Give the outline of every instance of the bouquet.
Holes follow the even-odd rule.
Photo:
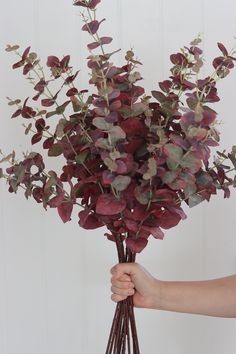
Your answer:
[[[111,59],[119,51],[110,52],[105,49],[113,40],[108,36],[99,37],[99,29],[105,19],[99,21],[96,17],[96,10],[101,0],[75,0],[74,5],[83,8],[82,16],[84,23],[82,30],[89,33],[91,40],[87,46],[89,53],[87,65],[90,71],[89,83],[95,90],[95,94],[78,87],[79,70],[74,70],[70,63],[70,55],[62,57],[49,56],[46,64],[47,70],[42,66],[37,54],[28,47],[21,53],[18,45],[7,45],[6,51],[15,53],[19,58],[12,69],[23,68],[23,75],[33,84],[34,94],[23,101],[9,98],[9,105],[17,107],[11,118],[24,118],[25,135],[31,134],[31,146],[37,146],[40,142],[48,156],[54,158],[60,157],[61,173],[46,168],[43,156],[35,148],[20,161],[14,152],[2,156],[1,162],[9,162],[10,166],[0,170],[0,177],[6,179],[11,193],[15,193],[22,187],[26,198],[32,197],[45,208],[55,208],[64,223],[70,221],[73,209],[78,208],[79,225],[85,229],[91,230],[106,226],[105,236],[116,244],[119,262],[134,262],[136,255],[146,247],[150,236],[163,240],[165,230],[176,226],[187,217],[181,206],[183,202],[191,208],[205,200],[210,201],[211,196],[221,189],[227,199],[230,195],[230,186],[236,187],[236,145],[230,152],[220,151],[210,164],[211,148],[219,146],[220,134],[217,128],[217,114],[211,105],[220,100],[216,85],[219,80],[226,77],[234,66],[234,49],[229,52],[222,43],[218,43],[219,55],[213,61],[213,71],[208,77],[199,78],[203,63],[203,53],[200,47],[201,38],[197,38],[178,52],[170,56],[171,65],[170,76],[148,95],[140,84],[142,77],[137,69],[141,64],[131,49],[126,52],[124,66],[116,66]],[[117,305],[105,354],[140,354],[132,298],[130,297]],[[51,116],[56,122],[56,126],[50,123]],[[57,85],[57,91],[50,88]]]

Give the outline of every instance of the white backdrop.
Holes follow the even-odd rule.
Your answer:
[[[0,182],[0,354],[85,354],[104,353],[115,304],[110,301],[110,268],[116,261],[115,245],[105,239],[102,230],[88,232],[78,227],[76,213],[72,222],[63,226],[54,210],[45,211],[32,200],[26,201],[22,195],[13,196],[8,193],[4,181]],[[190,42],[199,32],[203,33],[206,62],[205,75],[210,67],[212,58],[218,53],[216,42],[221,41],[229,47],[234,46],[236,33],[235,18],[236,4],[234,0],[197,1],[189,0],[103,0],[99,12],[100,18],[107,17],[101,31],[114,37],[113,47],[124,49],[116,57],[119,64],[125,51],[131,47],[144,65],[141,69],[145,87],[149,90],[157,88],[157,82],[168,77],[169,55]],[[72,61],[81,71],[78,79],[82,88],[87,87],[86,48],[87,38],[80,30],[79,8],[73,7],[70,0],[12,0],[1,4],[0,19],[0,60],[1,82],[0,88],[1,112],[0,146],[5,153],[15,148],[19,155],[29,145],[20,121],[8,119],[13,111],[6,104],[5,96],[25,98],[30,94],[32,89],[24,80],[19,72],[14,72],[9,68],[15,58],[4,52],[5,44],[19,43],[23,48],[31,44],[44,61],[48,55],[72,55]],[[165,280],[196,280],[213,278],[236,273],[236,220],[235,215],[236,193],[235,189],[230,200],[224,200],[221,193],[212,199],[211,204],[204,203],[191,210],[187,210],[189,217],[176,228],[167,232],[164,241],[151,240],[147,249],[138,257],[138,261],[159,278]],[[223,354],[234,354],[236,343],[236,319],[226,319],[138,309],[136,313],[142,354]],[[236,119],[235,114],[236,70],[231,75],[219,84],[222,101],[215,106],[221,122],[222,148],[227,148],[236,143]]]

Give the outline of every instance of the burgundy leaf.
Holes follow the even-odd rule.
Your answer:
[[[33,70],[33,65],[30,63],[28,63],[24,66],[23,71],[23,75],[27,75],[32,68]]]
[[[71,220],[71,216],[73,208],[73,203],[65,201],[64,201],[57,207],[58,213],[64,223],[65,223]]]
[[[96,20],[94,20],[90,22],[85,24],[82,28],[83,31],[86,31],[90,33],[90,34],[94,34],[98,31],[100,24],[106,19],[104,19],[99,22]]]
[[[43,189],[39,187],[35,187],[32,192],[33,197],[36,201],[37,203],[41,203],[43,198]]]
[[[110,44],[111,43],[113,39],[110,37],[102,37],[100,38],[100,42],[102,45],[106,44]]]
[[[89,3],[89,5],[88,5],[90,9],[94,9],[101,1],[102,0],[90,0]]]
[[[50,199],[47,203],[48,206],[52,208],[56,208],[60,206],[64,200],[64,193],[62,193]]]
[[[171,212],[167,210],[165,210],[161,216],[159,220],[159,226],[164,229],[169,229],[175,226],[179,223],[181,219],[180,215]]]
[[[101,45],[100,44],[99,42],[93,42],[87,45],[87,46],[89,50],[92,50],[97,48]]]
[[[44,149],[48,149],[51,148],[54,142],[54,137],[50,137],[48,138],[44,141],[43,146]]]
[[[60,67],[63,69],[69,68],[68,67],[70,59],[70,55],[68,55],[64,57],[60,62]]]
[[[74,87],[70,89],[69,89],[66,94],[68,97],[73,96],[77,94],[78,94],[78,90]]]
[[[96,229],[103,226],[105,225],[100,221],[98,219],[96,215],[92,214],[90,214],[90,211],[84,210],[80,212],[79,213],[79,217],[80,221],[79,222],[80,226],[84,228],[85,229]]]
[[[38,132],[40,133],[37,133],[32,136],[31,143],[33,145],[39,142],[42,138],[42,132]]]
[[[13,64],[12,68],[15,69],[20,67],[24,65],[25,64],[25,60],[20,60],[20,61],[14,64]]]
[[[30,48],[30,46],[26,48],[22,55],[22,60],[25,60],[27,57],[30,51],[31,46]]]
[[[140,237],[135,240],[133,239],[126,239],[126,244],[127,248],[131,250],[134,253],[139,253],[147,246],[148,240],[145,238]]]
[[[68,84],[72,83],[75,79],[77,76],[79,72],[78,70],[75,74],[70,76],[66,78],[65,83]]]
[[[21,109],[21,114],[23,118],[29,119],[35,116],[36,114],[36,113],[32,108],[28,106],[24,106],[22,110]]]
[[[47,107],[49,107],[55,104],[55,100],[53,99],[42,99],[41,102],[42,106]]]
[[[56,67],[60,67],[60,61],[58,57],[54,56],[48,56],[47,62],[47,66],[51,68]]]
[[[42,118],[38,119],[37,120],[35,123],[35,126],[38,132],[39,132],[43,131],[46,125],[46,123],[44,119]]]
[[[164,238],[164,234],[160,228],[158,227],[154,227],[142,226],[142,228],[144,231],[148,231],[153,237],[158,239],[162,239]]]
[[[93,20],[95,21],[92,21],[83,25],[82,30],[85,31],[90,32],[88,33],[95,34],[98,30],[99,26],[99,22],[97,20]]]
[[[97,5],[98,4],[102,1],[100,0],[92,0],[88,1],[82,0],[75,0],[74,5],[77,6],[86,7],[92,9],[94,9]]]
[[[19,116],[21,114],[22,110],[20,109],[16,109],[18,110],[14,113],[13,114],[11,117],[11,118],[15,118]]]
[[[96,213],[103,215],[115,215],[121,213],[126,207],[126,201],[122,199],[117,199],[111,194],[103,194],[99,195],[96,205]]]
[[[170,89],[171,89],[172,83],[170,80],[166,80],[162,82],[159,82],[159,85],[160,89],[166,93],[169,93]]]
[[[220,49],[224,56],[228,56],[228,52],[224,45],[221,43],[217,43],[219,49]]]

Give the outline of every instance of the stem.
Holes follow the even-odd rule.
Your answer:
[[[127,299],[117,303],[115,313],[113,320],[106,350],[106,354],[125,354],[127,348],[128,354],[140,354],[137,332],[133,307],[134,307],[132,298],[130,295]],[[118,254],[118,258],[120,263],[131,262],[135,262],[135,255],[129,249],[124,250],[124,246],[122,238],[122,235],[114,235],[116,240],[116,245]],[[131,343],[133,349],[131,352]]]

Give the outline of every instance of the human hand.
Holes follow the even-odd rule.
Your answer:
[[[157,309],[160,308],[161,296],[161,286],[162,282],[156,279],[145,269],[140,265],[136,263],[121,263],[114,266],[111,270],[112,277],[111,278],[111,289],[112,293],[111,298],[114,302],[118,302],[124,300],[129,296],[133,296],[133,302],[135,307],[146,308],[153,308]]]

